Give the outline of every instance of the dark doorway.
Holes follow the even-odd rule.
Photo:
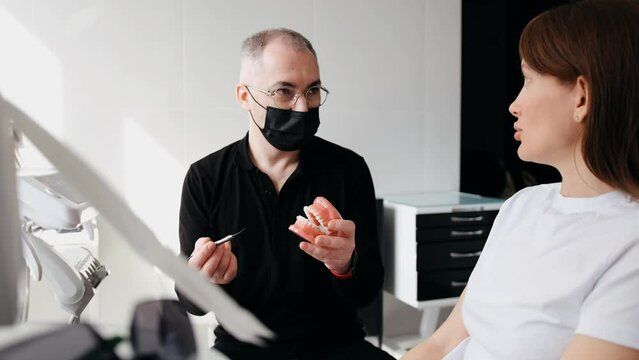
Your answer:
[[[508,107],[518,94],[523,82],[518,51],[519,36],[527,23],[538,14],[545,10],[567,2],[558,0],[462,0],[462,77],[461,106],[461,150],[460,191],[487,196],[506,198],[522,188],[530,185],[560,181],[559,173],[552,167],[521,161],[516,154],[518,143],[513,140],[514,131],[512,126],[515,119],[508,111]]]

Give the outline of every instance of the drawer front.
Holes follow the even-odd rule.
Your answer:
[[[463,291],[473,269],[467,269],[465,270],[442,271],[432,272],[418,272],[417,300],[420,301],[437,299],[460,296]]]
[[[479,239],[486,239],[490,231],[491,225],[476,225],[474,226],[462,226],[450,227],[428,228],[418,228],[416,231],[416,238],[417,242],[425,242],[442,241],[457,240],[470,239],[474,238]]]
[[[498,212],[496,209],[492,211],[466,212],[456,212],[437,214],[425,214],[417,215],[416,222],[418,228],[433,227],[456,226],[492,224]]]
[[[472,268],[476,263],[485,243],[485,239],[479,239],[475,240],[454,241],[417,243],[417,271],[443,270],[450,269]]]

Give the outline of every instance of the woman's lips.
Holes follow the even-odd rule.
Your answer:
[[[516,126],[513,126],[515,132],[513,136],[516,141],[521,141],[521,135],[522,129]]]

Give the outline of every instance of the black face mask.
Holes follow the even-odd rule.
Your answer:
[[[267,107],[265,122],[264,128],[259,129],[270,144],[281,151],[290,151],[299,150],[311,141],[317,131],[319,124],[319,108],[311,108],[307,112],[279,109],[271,107]],[[251,117],[256,124],[255,120],[251,113]]]

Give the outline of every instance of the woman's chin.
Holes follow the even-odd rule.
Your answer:
[[[520,144],[517,150],[518,157],[523,161],[528,161],[526,162],[533,161],[534,161],[532,156],[528,153],[523,145],[524,144]]]

